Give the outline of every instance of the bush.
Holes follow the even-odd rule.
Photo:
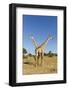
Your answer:
[[[46,52],[45,54],[44,52],[44,56],[47,56]]]
[[[28,54],[27,56],[23,55],[23,58],[26,59],[28,58]]]
[[[32,57],[32,55],[33,54],[29,53],[29,56]]]

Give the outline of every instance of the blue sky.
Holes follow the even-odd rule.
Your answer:
[[[48,53],[50,51],[54,52],[52,53],[57,53],[57,16],[37,16],[30,15],[26,15],[22,16],[22,19],[23,17],[22,22],[24,22],[23,26],[24,25],[22,29],[23,33],[22,31],[24,39],[22,41],[24,44],[24,48],[26,48],[27,52],[30,53],[34,54],[35,46],[33,44],[31,38],[30,40],[30,36],[33,35],[34,38],[38,45],[39,44],[40,45],[41,44],[45,41],[49,34],[53,37],[56,37],[54,39],[49,41],[46,48],[45,47],[45,52]]]

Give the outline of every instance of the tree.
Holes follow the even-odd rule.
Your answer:
[[[51,57],[53,56],[53,53],[50,51],[49,50],[48,56]]]
[[[50,54],[53,52],[49,51],[49,55]]]
[[[27,52],[27,51],[24,47],[23,49],[23,54],[26,54]]]

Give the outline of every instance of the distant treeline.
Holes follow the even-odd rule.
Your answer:
[[[44,53],[44,57],[45,56],[53,57],[51,56],[57,56],[57,53],[53,53],[49,51],[49,53]]]
[[[31,57],[36,55],[32,55],[30,52],[29,54],[25,48],[23,48],[23,57],[30,56]],[[44,53],[44,56],[50,56],[48,57],[57,56],[57,53],[52,53],[52,51],[47,52],[49,53]]]

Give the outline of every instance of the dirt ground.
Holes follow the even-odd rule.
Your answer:
[[[35,67],[35,61],[34,57],[32,57],[28,56],[28,58],[24,58],[23,60],[23,64],[22,67],[23,65],[22,69],[22,73],[25,75],[38,74],[47,74],[51,73],[49,74],[53,73],[57,73],[57,56],[50,57],[46,56],[44,56],[43,60],[43,64],[41,65],[37,65],[39,66]],[[39,61],[40,63],[40,60]]]

